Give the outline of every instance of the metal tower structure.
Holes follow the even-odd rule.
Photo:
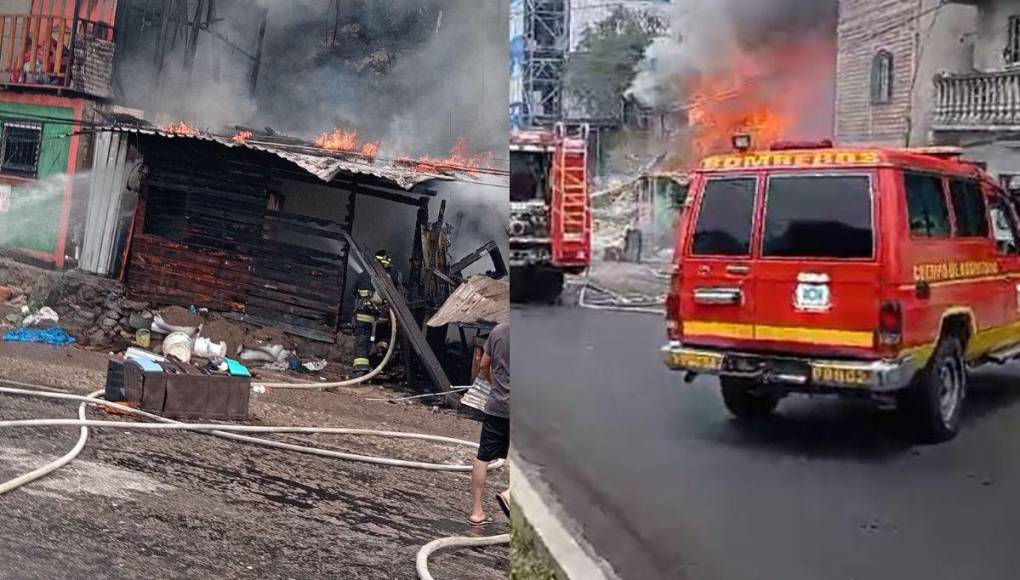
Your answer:
[[[562,80],[566,53],[569,45],[569,0],[511,0],[510,93],[510,118],[512,127],[521,128],[551,126],[561,120],[562,98]]]

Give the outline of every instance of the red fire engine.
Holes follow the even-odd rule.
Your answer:
[[[588,128],[583,126],[576,134],[568,134],[561,124],[551,131],[536,130],[512,132],[510,140],[511,187],[510,243],[511,289],[516,297],[529,296],[547,298],[558,296],[562,289],[565,273],[576,274],[588,267],[591,257],[591,219],[588,182]]]
[[[1020,356],[1020,222],[1015,201],[976,164],[957,159],[958,152],[944,151],[802,147],[774,147],[770,150],[709,157],[694,175],[678,234],[674,280],[667,302],[670,343],[663,348],[668,367],[694,374],[719,375],[725,404],[738,417],[766,416],[789,393],[824,393],[868,399],[902,409],[926,441],[947,440],[957,432],[970,369],[985,363],[1003,363]]]

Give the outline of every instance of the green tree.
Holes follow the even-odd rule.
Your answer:
[[[666,29],[665,23],[658,17],[645,11],[632,10],[621,6],[615,8],[609,16],[586,29],[576,51],[569,54],[565,63],[564,86],[568,101],[577,104],[586,117],[611,118],[619,115],[622,99],[637,73],[637,65],[643,60],[645,52],[654,39],[662,35]]]

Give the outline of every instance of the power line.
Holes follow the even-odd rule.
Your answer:
[[[940,0],[938,4],[913,14],[908,15],[904,18],[894,23],[878,29],[863,37],[854,39],[854,43],[848,43],[842,45],[845,47],[853,47],[860,43],[867,42],[914,22],[928,15],[938,11],[949,2],[946,0]],[[874,12],[879,12],[880,9],[874,8],[864,12],[859,16],[863,18]]]

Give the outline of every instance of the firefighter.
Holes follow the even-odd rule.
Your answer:
[[[367,269],[357,277],[355,290],[356,294],[354,330],[354,347],[353,376],[357,378],[368,374],[381,360],[389,346],[390,336],[390,307],[374,285]],[[392,262],[386,250],[381,250],[375,253],[375,258],[389,274]]]

